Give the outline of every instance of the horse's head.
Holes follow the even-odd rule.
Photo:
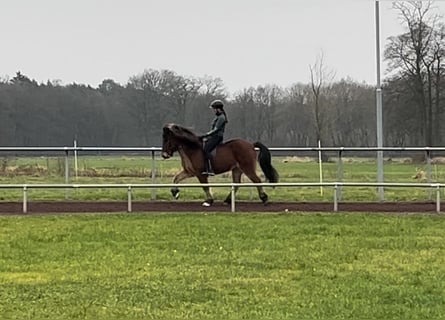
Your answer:
[[[176,126],[173,124],[167,124],[163,127],[162,148],[162,152],[161,154],[164,159],[168,159],[172,156],[174,152],[178,150],[178,145],[173,132],[172,130],[176,130],[172,127]]]
[[[170,158],[174,152],[178,151],[180,146],[191,148],[202,148],[202,143],[198,136],[189,129],[180,126],[175,124],[166,124],[163,128],[163,133],[162,152],[161,154],[164,159]]]

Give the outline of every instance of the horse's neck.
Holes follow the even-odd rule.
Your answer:
[[[180,147],[178,151],[179,152],[184,170],[190,172],[194,172],[195,170],[195,168],[193,164],[192,157],[193,153],[198,152],[198,150],[191,150],[188,148]]]

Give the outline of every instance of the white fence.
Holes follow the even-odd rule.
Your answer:
[[[294,154],[312,152],[316,152],[318,155],[322,152],[336,152],[338,156],[337,182],[315,183],[285,183],[271,184],[265,183],[261,184],[243,183],[239,184],[231,183],[209,183],[208,187],[230,187],[233,191],[236,186],[241,187],[254,187],[260,185],[274,187],[305,187],[303,186],[322,187],[329,186],[334,187],[333,206],[333,211],[338,211],[338,202],[341,197],[341,189],[344,187],[374,187],[378,188],[393,187],[408,187],[428,188],[436,190],[436,211],[440,213],[440,190],[445,184],[432,183],[432,169],[431,156],[432,152],[444,152],[445,148],[439,147],[384,147],[380,148],[374,147],[268,147],[271,152],[285,152],[288,154]],[[27,213],[27,189],[65,189],[88,188],[126,188],[128,191],[128,211],[131,212],[132,201],[131,198],[131,190],[139,188],[147,188],[152,190],[152,200],[156,198],[155,190],[159,188],[170,188],[176,186],[175,184],[163,184],[155,183],[156,178],[155,155],[161,151],[161,147],[76,147],[0,147],[0,154],[8,152],[18,153],[45,154],[52,152],[61,153],[65,155],[65,184],[1,184],[0,189],[23,189],[23,212]],[[427,183],[349,183],[343,182],[343,163],[342,158],[345,152],[378,152],[376,151],[405,153],[408,152],[424,152],[426,160],[426,177]],[[146,153],[151,155],[151,177],[152,183],[148,184],[70,184],[70,169],[69,160],[70,156],[76,156],[82,152],[93,152],[112,153],[117,152],[124,153],[135,152],[143,154]],[[193,188],[202,187],[202,184],[182,184],[179,186]],[[235,196],[233,193],[231,208],[235,213]]]
[[[431,183],[355,183],[330,182],[326,183],[262,183],[258,184],[250,183],[209,183],[205,186],[214,187],[231,187],[231,212],[236,212],[236,200],[235,187],[254,187],[258,186],[269,187],[334,187],[333,200],[333,211],[338,212],[338,194],[339,188],[344,187],[405,187],[410,188],[414,187],[419,188],[434,188],[436,191],[436,199],[435,201],[437,214],[441,212],[441,188],[445,187],[445,184]],[[177,184],[1,184],[0,189],[23,189],[23,213],[28,213],[28,200],[27,191],[30,189],[69,189],[92,188],[114,188],[127,189],[127,211],[132,213],[132,190],[139,188],[152,189],[177,187]],[[203,184],[182,184],[179,186],[191,188],[203,187]]]
[[[286,152],[286,154],[298,154],[312,152],[318,155],[324,152],[335,152],[338,154],[337,171],[337,181],[343,182],[343,157],[345,152],[352,152],[369,153],[381,151],[383,152],[414,153],[423,152],[426,160],[426,181],[432,184],[432,169],[431,156],[432,152],[445,152],[445,147],[384,147],[380,148],[376,147],[268,147],[271,152]],[[27,153],[32,153],[45,154],[49,152],[53,152],[60,153],[65,155],[65,182],[67,185],[70,181],[70,171],[69,160],[70,156],[77,157],[81,152],[122,153],[136,152],[143,154],[149,154],[151,158],[151,182],[154,183],[156,178],[155,171],[156,153],[160,153],[162,149],[159,147],[81,147],[77,146],[75,147],[0,147],[0,154],[8,152],[13,152],[22,154]],[[383,183],[382,180],[377,182]],[[377,179],[377,171],[376,173],[376,181]],[[377,169],[382,171],[382,168]]]

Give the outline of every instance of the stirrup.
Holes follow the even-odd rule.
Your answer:
[[[201,173],[202,175],[213,176],[216,174],[213,172],[205,171]]]

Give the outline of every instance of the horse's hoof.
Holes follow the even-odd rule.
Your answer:
[[[171,189],[171,193],[174,198],[177,199],[179,198],[180,194],[179,190],[177,189]]]
[[[260,198],[263,204],[266,205],[268,204],[268,198],[267,193],[266,195],[265,193],[261,195]]]
[[[210,198],[210,199],[205,200],[202,204],[202,206],[207,207],[209,207],[213,204],[214,200]]]

